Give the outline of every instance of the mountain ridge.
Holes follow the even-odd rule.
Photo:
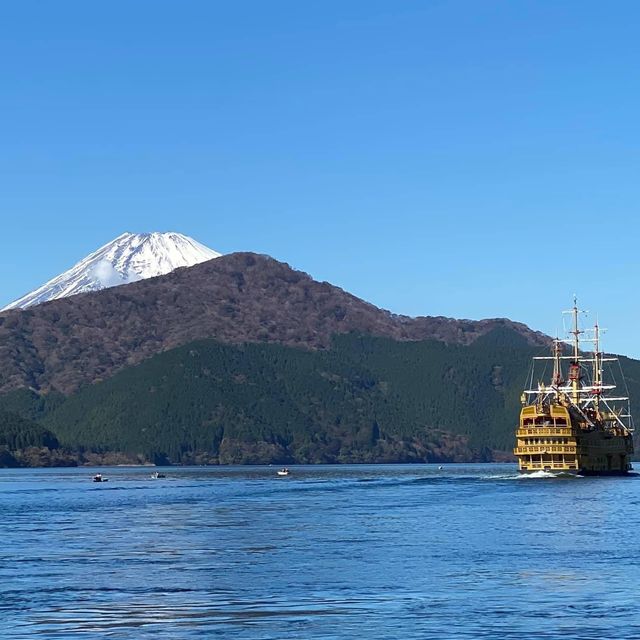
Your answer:
[[[511,327],[531,345],[547,345],[550,338],[506,318],[476,321],[426,316],[414,318],[392,314],[330,284],[313,280],[310,276],[268,256],[246,252],[230,254],[189,267],[179,268],[167,274],[116,287],[51,301],[23,310],[16,309],[0,312],[0,393],[22,388],[70,393],[87,384],[106,379],[121,369],[137,364],[154,355],[196,340],[210,338],[229,344],[264,342],[313,349],[327,349],[334,335],[353,332],[387,337],[401,341],[432,339],[454,344],[469,344],[497,326]]]

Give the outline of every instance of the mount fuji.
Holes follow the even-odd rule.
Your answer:
[[[2,311],[17,308],[25,308],[48,301],[86,292],[95,291],[169,273],[179,267],[187,267],[219,257],[221,254],[180,233],[170,232],[164,233],[154,232],[140,234],[124,233],[86,257],[67,271],[50,280],[38,288],[6,306]]]

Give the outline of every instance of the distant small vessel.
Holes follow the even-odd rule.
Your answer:
[[[102,474],[99,474],[99,473],[93,476],[93,482],[108,482],[108,478],[102,476]]]
[[[439,466],[438,469],[439,470],[443,470],[443,466]]]
[[[287,476],[290,474],[290,470],[287,468],[285,467],[277,471],[277,475],[280,476]]]
[[[604,381],[605,363],[618,362],[617,358],[605,354],[600,347],[600,329],[597,321],[589,339],[579,338],[586,332],[579,327],[578,318],[580,312],[574,297],[574,305],[570,313],[572,317],[571,340],[555,339],[551,356],[534,358],[534,360],[553,361],[553,371],[550,385],[535,381],[533,366],[528,387],[522,395],[522,408],[516,434],[517,441],[514,453],[518,459],[520,472],[528,474],[547,472],[554,474],[591,475],[626,475],[632,470],[631,459],[633,452],[633,420],[631,415],[629,398],[625,395],[614,397],[615,384]],[[582,352],[581,345],[585,341],[593,344],[590,352]],[[566,341],[573,347],[567,355],[561,345]],[[620,379],[626,389],[620,368]],[[562,366],[568,360],[568,367]]]
[[[162,479],[166,478],[166,475],[163,473],[157,472],[157,471],[153,473],[152,472],[151,478],[154,479]]]

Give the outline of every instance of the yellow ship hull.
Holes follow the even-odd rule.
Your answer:
[[[520,418],[520,423],[516,433],[517,441],[514,453],[518,459],[520,473],[533,473],[542,471],[583,475],[627,475],[631,469],[631,456],[633,452],[632,436],[621,429],[607,428],[579,423],[564,406],[558,405],[547,406],[542,410],[533,405],[523,407]]]

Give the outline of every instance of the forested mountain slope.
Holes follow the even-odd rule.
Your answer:
[[[334,335],[352,332],[389,337],[399,341],[433,339],[452,344],[468,344],[497,326],[509,327],[532,344],[545,344],[548,338],[521,325],[504,319],[473,321],[436,317],[407,318],[379,309],[330,284],[314,281],[311,277],[269,257],[248,253],[235,253],[165,275],[113,288],[52,301],[24,310],[12,310],[0,314],[0,394],[23,387],[45,392],[56,390],[69,395],[84,385],[107,379],[118,371],[164,351],[201,339],[214,339],[225,344],[270,343],[314,349],[328,349]]]
[[[104,382],[87,386],[64,400],[58,395],[41,397],[32,392],[19,391],[0,397],[0,407],[24,413],[53,431],[65,447],[102,451],[123,451],[144,456],[147,460],[179,462],[349,462],[366,461],[491,460],[497,450],[508,451],[512,446],[513,430],[519,409],[519,397],[532,354],[541,352],[511,328],[496,328],[470,345],[453,345],[434,340],[406,342],[358,334],[337,335],[327,350],[309,350],[273,344],[225,345],[213,340],[198,341],[158,355],[137,366],[127,368]]]

